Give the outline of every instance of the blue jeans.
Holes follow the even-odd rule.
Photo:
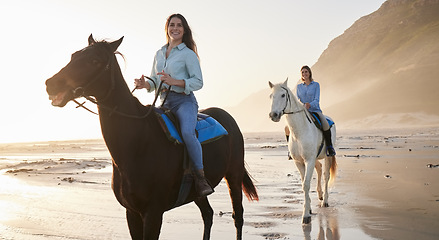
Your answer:
[[[186,147],[189,156],[193,163],[196,170],[204,169],[203,168],[202,149],[201,145],[196,136],[195,128],[197,123],[198,104],[196,99],[193,93],[187,95],[177,93],[170,91],[163,106],[166,108],[170,109],[173,114],[175,114],[179,122],[181,131],[182,138]]]
[[[325,116],[324,116],[322,112],[314,112],[318,114],[320,120],[322,125],[323,131],[325,131],[329,130],[329,125],[327,121]]]

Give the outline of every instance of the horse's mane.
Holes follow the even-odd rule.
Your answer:
[[[290,97],[289,97],[292,102],[293,100],[297,108],[299,108],[299,110],[304,110],[305,114],[309,117],[312,115],[310,113],[299,100],[295,93],[289,88],[286,82],[282,83],[276,84],[273,86],[274,91],[278,91],[282,89],[285,89],[288,93]],[[294,88],[295,89],[297,89],[297,83]]]

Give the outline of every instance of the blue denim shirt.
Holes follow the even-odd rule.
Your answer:
[[[167,45],[164,46],[156,52],[150,77],[155,80],[153,84],[151,80],[147,80],[151,87],[149,91],[153,91],[160,83],[160,76],[156,74],[163,71],[168,74],[172,77],[172,78],[185,81],[185,88],[176,86],[172,86],[172,91],[179,93],[184,93],[187,95],[194,91],[201,89],[203,85],[203,80],[199,60],[195,52],[188,48],[184,43],[182,43],[172,49],[167,59],[166,57]],[[168,88],[168,84],[164,84],[161,86]]]
[[[299,99],[303,104],[308,103],[311,105],[309,109],[307,109],[311,112],[322,112],[319,105],[320,97],[320,86],[318,82],[312,81],[308,86],[307,84],[303,83],[297,85],[297,95]]]

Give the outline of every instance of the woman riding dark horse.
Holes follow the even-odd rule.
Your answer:
[[[112,187],[117,200],[126,208],[127,221],[132,239],[158,239],[164,212],[175,207],[184,173],[184,146],[175,144],[169,140],[163,130],[156,114],[151,110],[152,106],[144,106],[131,93],[123,77],[115,55],[123,38],[113,42],[97,41],[90,35],[87,47],[72,54],[71,61],[55,75],[46,81],[46,89],[54,106],[63,107],[70,101],[82,96],[97,104],[103,137],[112,157],[113,168]],[[258,194],[244,165],[244,145],[242,133],[232,116],[220,108],[210,108],[201,112],[214,117],[229,133],[215,141],[203,144],[203,159],[205,175],[213,187],[218,185],[222,178],[226,178],[232,202],[237,239],[242,239],[243,216],[242,195],[243,190],[249,200],[258,200]],[[209,239],[213,218],[213,211],[206,197],[198,198],[192,187],[183,204],[194,201],[201,211],[204,224],[204,239]]]
[[[165,27],[167,42],[155,55],[150,80],[146,81],[144,75],[139,79],[135,79],[136,89],[146,88],[150,92],[157,89],[164,103],[164,107],[170,110],[178,119],[182,137],[188,152],[189,157],[194,165],[194,174],[196,181],[195,185],[197,192],[200,197],[206,196],[214,192],[206,180],[203,167],[202,152],[202,148],[195,133],[195,129],[197,121],[198,105],[197,101],[193,92],[202,88],[203,84],[203,80],[195,42],[192,36],[192,32],[185,18],[180,14],[172,14],[167,20]],[[158,89],[154,86],[162,86],[164,90]]]

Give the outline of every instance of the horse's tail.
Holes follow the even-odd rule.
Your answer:
[[[249,201],[258,201],[259,199],[258,194],[256,188],[253,183],[252,178],[245,167],[244,168],[244,175],[242,185],[244,194],[245,194]]]
[[[330,156],[332,157],[329,157],[331,162],[330,173],[329,185],[332,186],[333,186],[334,183],[336,178],[337,172],[337,166],[336,157],[334,156]]]

